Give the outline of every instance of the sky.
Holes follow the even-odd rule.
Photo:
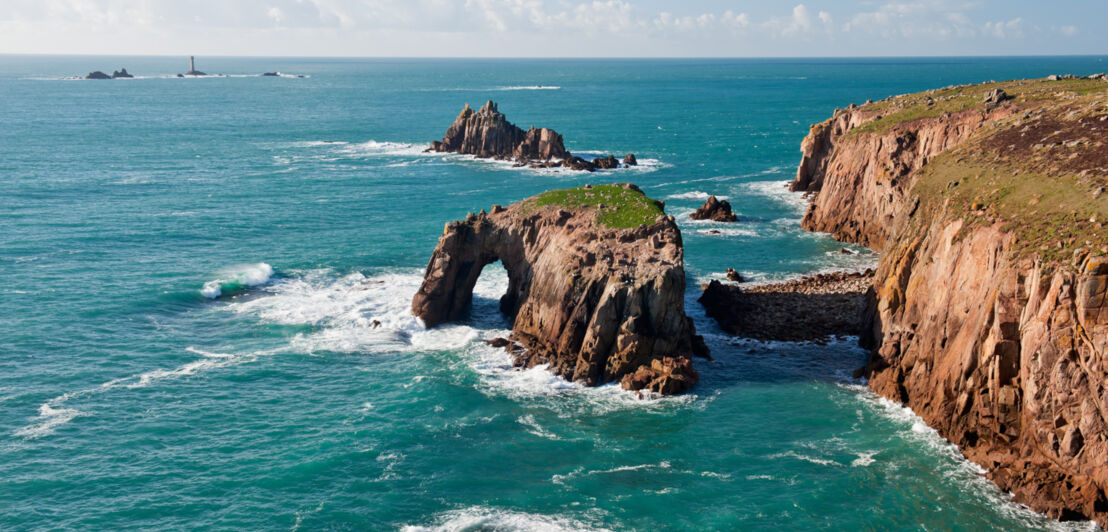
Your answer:
[[[1108,0],[803,0],[683,0],[165,0],[0,0],[0,54],[192,55],[371,57],[800,57],[1108,54]]]

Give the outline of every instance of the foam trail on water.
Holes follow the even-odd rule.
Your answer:
[[[609,529],[592,527],[588,524],[568,517],[543,515],[477,506],[442,513],[435,519],[435,523],[427,526],[412,525],[401,527],[402,532],[456,532],[480,530],[499,531],[562,532],[579,531],[604,531]]]
[[[189,346],[186,351],[205,357],[172,369],[158,369],[105,382],[96,387],[63,394],[44,402],[39,408],[38,421],[14,432],[15,436],[28,440],[37,439],[51,434],[59,427],[78,417],[90,415],[79,410],[62,406],[67,402],[76,398],[99,394],[118,389],[130,389],[143,388],[160,381],[185,377],[209,370],[239,364],[256,360],[259,356],[275,354],[277,350],[255,352],[237,355],[231,354],[211,353]]]
[[[212,299],[218,298],[225,292],[239,291],[248,287],[254,287],[262,285],[268,282],[274,273],[272,267],[266,262],[229,268],[220,273],[221,278],[210,281],[204,284],[200,291],[203,296]]]

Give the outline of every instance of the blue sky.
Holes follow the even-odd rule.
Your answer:
[[[292,56],[571,57],[715,57],[1093,54],[1108,54],[1108,0],[894,0],[804,1],[688,0],[679,2],[651,0],[0,0],[0,53],[168,54]]]

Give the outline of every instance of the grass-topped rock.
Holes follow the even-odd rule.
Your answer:
[[[636,186],[629,184],[607,184],[594,186],[588,185],[576,188],[548,191],[526,200],[522,204],[523,209],[530,212],[545,207],[553,207],[576,211],[588,211],[594,214],[596,222],[602,226],[613,228],[630,228],[654,223],[664,216],[664,203],[649,198]]]
[[[500,301],[500,310],[512,320],[512,336],[493,343],[506,348],[522,368],[546,364],[551,371],[567,379],[590,385],[618,382],[627,389],[669,394],[685,391],[699,379],[690,359],[695,354],[707,356],[707,350],[684,311],[685,280],[681,234],[673,218],[664,214],[661,203],[648,199],[636,186],[622,183],[547,192],[504,208],[498,206],[447,225],[427,267],[424,282],[412,303],[412,311],[430,327],[463,318],[469,309],[473,288],[484,265],[500,260],[509,274],[509,288]]]

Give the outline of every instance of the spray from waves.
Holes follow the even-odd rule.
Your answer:
[[[231,293],[240,291],[250,287],[261,286],[268,282],[273,274],[273,269],[269,264],[263,263],[244,265],[230,268],[220,273],[222,278],[205,283],[200,292],[203,296],[212,299],[218,298],[225,293]]]
[[[470,326],[454,324],[427,330],[418,318],[411,314],[411,298],[422,282],[422,274],[414,272],[390,273],[368,276],[358,272],[339,276],[327,270],[315,270],[293,274],[266,287],[267,296],[244,301],[231,302],[226,308],[235,313],[255,316],[264,321],[286,325],[303,325],[314,327],[314,331],[297,335],[289,347],[297,352],[386,353],[457,349],[479,338],[478,330]],[[506,274],[499,276],[487,273],[479,278],[474,297],[495,300],[507,290]],[[499,313],[493,313],[489,319],[500,325]],[[498,268],[488,267],[493,273]]]
[[[139,374],[111,380],[95,387],[66,393],[48,400],[41,405],[35,422],[14,432],[15,436],[28,440],[34,440],[54,433],[57,428],[68,423],[78,417],[91,415],[83,411],[63,406],[72,400],[108,392],[112,390],[144,388],[156,382],[190,376],[213,369],[251,362],[262,356],[276,354],[280,350],[261,351],[242,354],[227,354],[207,352],[193,347],[187,347],[187,351],[204,357],[172,369],[158,369]]]
[[[498,264],[486,267],[475,286],[473,306],[468,322],[426,329],[420,320],[411,314],[411,299],[422,283],[422,273],[417,270],[384,273],[367,276],[361,273],[338,275],[328,270],[294,272],[264,287],[267,296],[229,302],[224,309],[277,324],[311,326],[314,330],[294,336],[288,349],[300,353],[328,352],[381,354],[448,351],[458,354],[459,370],[475,372],[479,378],[481,392],[489,396],[506,397],[522,401],[553,399],[558,408],[591,412],[606,412],[632,408],[670,409],[698,400],[693,394],[671,397],[643,395],[624,390],[615,384],[591,388],[568,381],[550,372],[545,364],[524,370],[515,367],[511,358],[504,350],[488,346],[483,340],[507,335],[506,321],[499,311],[498,299],[508,290],[507,272]]]
[[[401,532],[457,532],[485,530],[503,532],[518,531],[539,532],[604,531],[608,529],[594,527],[584,522],[568,517],[543,515],[477,506],[441,513],[432,525],[427,526],[411,525],[402,527]]]

